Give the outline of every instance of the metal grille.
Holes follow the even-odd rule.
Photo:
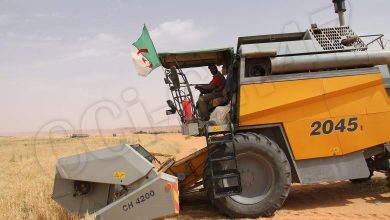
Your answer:
[[[310,29],[310,33],[314,38],[321,46],[323,49],[328,51],[335,50],[341,50],[354,48],[357,50],[365,50],[366,46],[363,41],[359,38],[359,40],[354,43],[351,47],[346,47],[342,44],[341,43],[342,39],[344,39],[351,36],[356,36],[356,34],[349,28],[351,27],[333,27],[331,28],[326,28]]]

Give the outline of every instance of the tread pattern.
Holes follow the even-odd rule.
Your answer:
[[[265,136],[259,134],[253,133],[247,133],[239,133],[234,136],[234,140],[238,149],[241,144],[252,144],[258,148],[262,148],[263,153],[267,154],[267,158],[273,158],[274,161],[280,165],[281,169],[277,172],[283,176],[284,176],[284,183],[279,185],[277,197],[267,197],[270,201],[264,201],[266,205],[265,206],[264,210],[258,210],[254,212],[248,213],[240,213],[239,211],[232,209],[230,205],[226,205],[228,202],[238,204],[228,197],[224,198],[215,199],[209,196],[212,204],[214,204],[219,211],[220,212],[232,218],[245,218],[249,217],[251,218],[264,217],[268,217],[273,215],[276,210],[280,209],[283,205],[288,195],[290,188],[292,179],[292,175],[290,165],[288,159],[284,153],[275,142]],[[210,182],[207,177],[207,172],[208,167],[205,165],[205,188],[208,193],[208,191]]]

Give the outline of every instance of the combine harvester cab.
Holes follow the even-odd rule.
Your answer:
[[[132,146],[124,144],[104,149],[67,157],[63,158],[58,161],[52,198],[69,212],[78,216],[83,216],[88,213],[95,216],[99,219],[152,219],[173,216],[179,214],[179,195],[177,178],[167,174],[157,172],[151,162],[153,157],[139,145]]]

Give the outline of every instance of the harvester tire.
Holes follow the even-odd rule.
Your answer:
[[[366,178],[350,179],[350,182],[356,184],[364,183],[372,179],[370,178],[373,176],[373,172],[370,172],[370,176]]]
[[[205,177],[205,182],[207,193],[213,204],[220,212],[232,218],[247,218],[268,217],[273,215],[275,211],[281,208],[288,195],[291,184],[291,170],[290,165],[286,156],[276,143],[272,141],[268,138],[262,135],[254,133],[241,133],[235,135],[235,144],[238,167],[241,177],[242,193],[238,195],[219,198],[214,198],[209,178]],[[206,165],[205,176],[209,173]],[[229,184],[226,180],[223,184],[229,186]],[[225,165],[221,164],[222,168]]]
[[[203,186],[208,197],[212,205],[215,205],[213,204],[214,200],[214,197],[212,189],[212,184],[210,176],[211,174],[210,168],[207,162],[204,167],[203,178]]]

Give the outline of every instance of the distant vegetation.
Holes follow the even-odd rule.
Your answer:
[[[88,134],[73,134],[72,133],[71,138],[85,138],[91,136]]]
[[[134,134],[158,134],[173,133],[180,133],[180,131],[175,131],[177,132],[171,131],[172,132],[168,131],[148,131],[138,130],[140,131],[135,131]]]

